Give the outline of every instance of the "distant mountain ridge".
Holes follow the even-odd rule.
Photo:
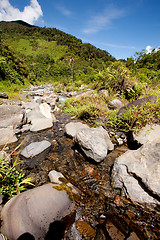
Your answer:
[[[89,59],[93,58],[98,59],[102,59],[106,61],[114,61],[115,59],[111,54],[104,50],[97,48],[89,43],[82,43],[82,40],[79,39],[73,36],[55,28],[38,27],[36,26],[31,25],[21,20],[16,20],[18,21],[13,21],[9,22],[3,21],[0,22],[0,28],[4,33],[8,33],[13,35],[13,31],[15,33],[27,35],[31,35],[39,32],[39,35],[46,35],[46,39],[48,37],[49,42],[50,41],[57,41],[58,46],[59,45],[65,45],[69,46],[72,52],[73,53],[77,54],[81,57],[85,56],[82,53],[85,47],[85,52],[88,51],[89,55]],[[77,47],[75,47],[75,44],[77,44]]]

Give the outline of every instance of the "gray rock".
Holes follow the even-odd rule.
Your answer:
[[[95,129],[98,133],[99,131],[103,133],[107,144],[108,148],[109,151],[113,151],[114,149],[114,144],[111,142],[110,137],[107,131],[101,126],[98,128],[92,128]]]
[[[108,90],[104,89],[103,88],[100,92],[104,98],[108,98],[109,96],[109,94]]]
[[[80,130],[79,130],[74,138],[75,142],[79,145],[81,149],[85,154],[87,157],[92,159],[97,162],[101,162],[107,155],[108,150],[107,139],[106,141],[107,136],[105,132],[102,130],[97,129],[93,128],[84,128]]]
[[[157,96],[155,95],[150,95],[150,96],[136,100],[131,103],[130,103],[123,107],[119,109],[118,115],[123,115],[127,109],[135,107],[139,107],[149,102],[155,102],[157,100]]]
[[[12,126],[5,128],[0,128],[0,145],[3,145],[17,142],[18,139],[17,138],[15,134],[15,132]]]
[[[23,124],[23,120],[24,112],[20,106],[16,105],[8,105],[2,104],[4,105],[0,105],[0,128],[6,128],[10,126],[14,126],[12,127],[16,128],[22,125]]]
[[[148,142],[149,141],[155,140],[155,139],[159,138],[159,134],[157,133],[160,133],[160,125],[156,124],[152,124],[152,125],[147,124],[144,128],[142,128],[140,132],[136,133],[133,133],[133,137],[135,141],[136,140],[138,143],[143,145],[144,144]]]
[[[123,104],[122,103],[119,99],[115,99],[111,101],[108,103],[108,104],[110,108],[117,109],[121,108]]]
[[[8,99],[8,94],[3,92],[4,93],[0,92],[0,98],[3,98]]]
[[[44,185],[22,193],[14,197],[6,203],[2,210],[1,219],[2,217],[2,223],[1,232],[8,237],[7,238],[11,240],[15,240],[23,234],[28,232],[30,234],[36,238],[34,239],[44,240],[47,233],[49,229],[50,224],[56,221],[60,221],[65,218],[68,223],[69,215],[73,214],[75,210],[75,206],[65,190],[59,191],[55,189],[52,183]]]
[[[53,125],[52,119],[46,118],[37,118],[39,119],[34,119],[36,120],[32,121],[32,125],[30,129],[30,131],[35,132],[41,131],[52,127]]]
[[[51,107],[46,103],[42,103],[41,105],[40,103],[39,109],[40,107],[40,111],[44,117],[51,119],[52,119],[51,112]]]
[[[32,125],[30,129],[30,131],[35,132],[36,132],[46,129],[51,128],[53,125],[52,119],[52,115],[50,114],[49,113],[48,108],[48,104],[46,108],[45,107],[40,109],[39,106],[28,112],[27,115],[28,123],[32,122]],[[47,116],[49,117],[46,117]]]
[[[80,122],[71,122],[65,125],[65,131],[67,135],[73,138],[74,138],[79,130],[85,128],[89,128],[87,125]]]
[[[48,141],[44,140],[40,142],[34,142],[25,147],[21,152],[21,157],[22,155],[23,159],[27,160],[27,164],[31,167],[33,167],[37,164],[40,163],[41,160],[44,160],[47,154],[48,153],[51,146],[51,143]]]
[[[134,202],[134,203],[142,205],[152,209],[157,207],[160,203],[160,184],[159,186],[160,178],[160,136],[159,139],[153,140],[152,142],[148,142],[141,147],[137,150],[132,151],[128,151],[115,160],[113,169],[112,174],[113,187],[122,189],[123,194],[124,194]]]

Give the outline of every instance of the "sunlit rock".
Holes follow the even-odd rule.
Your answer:
[[[5,128],[0,128],[0,145],[3,145],[17,142],[18,139],[17,138],[15,134],[15,132],[12,126]]]
[[[51,107],[46,103],[42,103],[42,105],[41,103],[39,107],[41,112],[46,118],[48,118],[52,119],[51,112]]]
[[[27,160],[27,164],[28,164],[33,167],[34,166],[40,162],[41,160],[45,159],[45,157],[49,151],[50,147],[51,147],[51,143],[49,141],[45,140],[44,140],[40,142],[34,142],[25,147],[21,152],[21,157],[22,155],[23,159]]]
[[[125,195],[135,203],[141,205],[146,206],[151,209],[156,208],[158,209],[160,196],[160,184],[159,186],[160,178],[160,136],[158,139],[148,142],[141,147],[137,150],[132,151],[132,150],[128,151],[117,158],[114,164],[112,172],[112,181],[113,187],[117,188],[122,189],[123,194]]]
[[[79,130],[76,135],[74,139],[81,149],[86,156],[97,162],[101,162],[107,155],[109,148],[110,143],[108,139],[107,140],[107,136],[106,132],[100,129],[90,128],[84,128],[80,130]],[[109,144],[106,143],[109,142]]]
[[[155,140],[155,139],[159,138],[160,129],[160,125],[156,124],[153,124],[151,125],[148,124],[137,133],[133,133],[133,137],[135,141],[136,141],[140,144],[144,144],[148,142],[149,141]]]
[[[122,103],[119,99],[115,99],[111,101],[108,103],[108,104],[110,108],[117,109],[121,108],[123,104]]]
[[[75,206],[66,191],[63,190],[59,191],[54,188],[52,183],[44,185],[22,193],[14,197],[6,203],[2,210],[1,219],[2,217],[2,224],[1,231],[8,239],[12,240],[16,240],[23,234],[27,234],[34,236],[35,239],[44,240],[46,235],[47,235],[54,230],[53,235],[56,231],[54,223],[60,223],[65,218],[66,222],[69,216],[73,214],[75,210]]]
[[[49,117],[46,117],[45,114],[45,106],[44,109],[42,111],[40,109],[38,105],[37,107],[27,113],[28,124],[30,121],[32,125],[29,131],[36,132],[46,129],[51,128],[53,126],[52,117],[49,113]],[[46,116],[48,112],[48,108],[46,107],[47,111],[46,109]],[[43,111],[44,110],[44,113]]]
[[[71,122],[65,125],[65,131],[67,135],[73,138],[74,138],[79,130],[85,128],[89,128],[87,125],[80,122]]]

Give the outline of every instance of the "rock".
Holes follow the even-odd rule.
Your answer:
[[[22,155],[23,159],[27,160],[28,165],[32,167],[33,167],[37,164],[40,163],[41,160],[44,160],[47,154],[48,153],[51,146],[51,143],[48,141],[44,140],[40,142],[34,142],[25,147],[21,152],[21,157]]]
[[[17,142],[18,139],[17,138],[15,134],[15,132],[12,126],[5,128],[0,128],[0,145],[4,145]]]
[[[3,92],[4,93],[0,92],[0,98],[3,98],[8,99],[8,94]]]
[[[37,132],[45,129],[51,128],[53,126],[53,123],[52,123],[52,115],[51,114],[47,115],[48,114],[48,104],[46,108],[44,107],[41,108],[42,109],[42,111],[40,110],[39,106],[30,111],[27,114],[28,123],[30,123],[31,122],[32,123],[32,126],[31,126],[30,131],[32,131],[32,132]],[[46,105],[43,105],[43,106],[46,106]],[[47,111],[45,112],[45,110]],[[47,118],[46,116],[48,116]],[[46,116],[45,116],[46,113]],[[47,110],[46,110],[47,109]],[[43,113],[44,113],[44,114]],[[50,118],[51,117],[51,118]]]
[[[106,227],[107,230],[111,239],[118,240],[124,240],[125,239],[125,235],[114,225],[111,221],[107,220]]]
[[[52,183],[50,183],[24,192],[14,197],[7,202],[3,207],[1,216],[2,220],[1,232],[8,237],[7,238],[11,240],[15,240],[19,238],[22,234],[26,235],[27,233],[35,238],[35,239],[44,240],[46,235],[49,235],[49,232],[52,232],[52,226],[62,222],[61,221],[65,218],[66,223],[69,223],[70,214],[72,217],[75,211],[75,206],[69,197],[66,191],[63,190],[59,191],[54,188]],[[55,234],[56,230],[54,226],[54,230],[53,234]]]
[[[48,118],[52,119],[51,112],[51,107],[46,103],[42,103],[41,105],[40,103],[39,109],[40,107],[40,112],[47,118]]]
[[[149,102],[155,102],[157,100],[157,96],[155,95],[150,95],[150,96],[140,99],[134,101],[119,109],[118,115],[123,115],[127,109],[132,108],[135,106],[136,107],[140,107],[140,106],[145,104]]]
[[[65,131],[67,135],[73,138],[74,138],[79,130],[85,128],[89,128],[87,125],[80,122],[71,122],[65,125]]]
[[[90,158],[95,161],[97,162],[101,162],[107,155],[108,149],[107,141],[108,143],[106,131],[101,129],[89,128],[84,128],[80,130],[79,130],[74,138],[75,141],[88,158]]]
[[[53,170],[51,171],[50,171],[48,175],[51,182],[57,183],[58,184],[62,184],[62,181],[59,180],[59,178],[64,178],[63,174],[54,170]]]
[[[71,190],[74,194],[78,194],[79,192],[79,190],[69,182],[67,180],[62,173],[58,172],[54,170],[53,170],[51,171],[50,171],[48,175],[51,182],[55,184],[61,184],[65,183],[67,187],[71,189]]]
[[[2,104],[4,105],[0,105],[0,128],[6,128],[10,126],[14,126],[12,127],[16,128],[22,125],[23,124],[23,120],[24,112],[20,106],[16,105],[8,105]]]
[[[93,94],[94,90],[86,90],[86,91],[75,94],[74,97],[72,94],[72,97],[77,98],[79,98],[83,96],[83,97],[89,95]]]
[[[136,234],[135,232],[132,232],[128,238],[125,240],[140,240]]]
[[[117,158],[114,164],[112,172],[112,179],[113,187],[117,188],[122,189],[123,194],[125,194],[130,200],[136,204],[142,205],[151,209],[157,208],[158,210],[160,195],[160,184],[159,186],[160,178],[160,136],[159,139],[154,140],[145,144],[137,150],[132,151],[128,151]]]
[[[103,97],[107,99],[109,97],[109,93],[108,90],[104,89],[103,88],[100,92],[100,95],[101,93]]]
[[[21,130],[22,134],[24,132],[30,131],[31,125],[29,124],[24,124],[26,125],[23,125]]]
[[[24,102],[22,105],[23,108],[27,110],[30,109],[28,110],[32,110],[38,107],[40,105],[34,101],[29,101],[31,102]]]
[[[32,123],[32,125],[30,129],[30,131],[35,132],[41,131],[52,127],[53,126],[52,119],[46,118],[38,118],[40,119],[35,119]]]
[[[119,99],[115,99],[111,101],[108,103],[108,105],[109,107],[114,109],[118,109],[122,107],[123,104],[122,103]]]
[[[110,137],[107,131],[101,126],[98,128],[92,128],[95,129],[97,131],[99,131],[103,133],[105,137],[105,138],[108,148],[109,151],[113,151],[114,149],[114,144],[111,142]]]
[[[141,144],[142,145],[148,142],[149,141],[155,140],[155,139],[159,138],[159,134],[157,133],[160,133],[160,125],[156,124],[152,124],[152,125],[147,124],[144,128],[142,128],[140,132],[136,133],[133,133],[133,139],[139,143],[137,144]]]

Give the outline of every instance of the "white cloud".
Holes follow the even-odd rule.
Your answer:
[[[70,10],[69,10],[64,6],[58,4],[54,6],[56,7],[56,8],[62,15],[69,16],[72,14]]]
[[[118,48],[122,49],[120,48],[125,49],[136,49],[136,47],[135,46],[121,45],[114,44],[106,43],[102,43],[102,45],[114,48]]]
[[[10,4],[9,0],[0,0],[0,21],[9,21],[18,20],[22,20],[28,23],[33,24],[42,16],[43,16],[43,13],[41,7],[38,2],[37,0],[31,0],[29,6],[25,6],[23,11],[22,12],[17,8],[16,8]]]
[[[152,47],[148,45],[145,50],[146,50],[146,54],[148,54],[152,52]]]
[[[87,26],[83,31],[83,33],[85,33],[89,34],[99,32],[100,30],[109,28],[111,25],[113,20],[116,19],[120,18],[120,17],[124,16],[125,11],[121,9],[119,9],[115,7],[110,5],[110,6],[106,8],[103,12],[96,15],[92,16],[90,20],[88,21]]]

